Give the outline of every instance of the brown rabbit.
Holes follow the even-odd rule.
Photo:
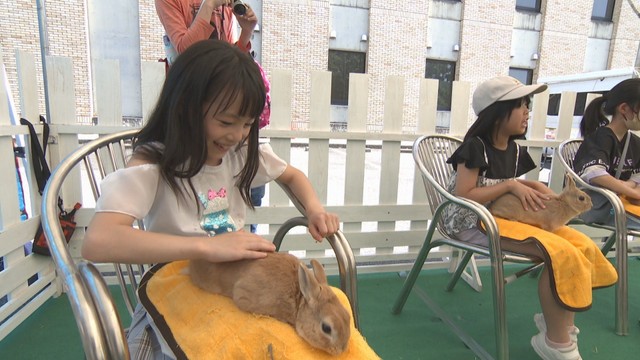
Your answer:
[[[523,208],[522,204],[519,198],[510,193],[503,195],[497,199],[490,205],[489,210],[495,216],[536,226],[551,232],[559,228],[576,216],[592,208],[591,198],[583,191],[577,188],[573,179],[568,175],[566,175],[566,185],[562,192],[556,197],[544,201],[546,208],[535,211],[531,210],[527,211]]]
[[[314,275],[293,255],[282,253],[270,253],[266,258],[255,260],[244,260],[221,263],[213,263],[201,260],[190,260],[188,272],[193,283],[204,290],[230,297],[241,310],[258,314],[267,315],[292,325],[298,334],[312,346],[337,356],[346,349],[350,335],[350,317],[348,312],[328,285],[323,266],[315,260],[311,260]]]

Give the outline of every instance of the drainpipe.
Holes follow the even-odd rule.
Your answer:
[[[40,42],[42,68],[44,92],[46,120],[49,124],[51,122],[49,101],[48,84],[46,61],[46,57],[49,53],[49,44],[47,27],[46,20],[47,19],[46,14],[44,0],[36,0],[37,7],[38,23]]]
[[[628,2],[632,10],[637,16],[640,20],[640,9],[637,8],[633,2],[634,1],[629,0],[626,2]],[[634,67],[636,68],[640,68],[640,44],[639,44],[635,62]]]

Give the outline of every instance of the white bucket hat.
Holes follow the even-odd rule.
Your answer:
[[[485,81],[479,85],[474,92],[472,102],[473,109],[476,115],[494,103],[500,101],[512,100],[539,93],[547,89],[547,84],[525,85],[513,77],[507,76],[498,76]]]

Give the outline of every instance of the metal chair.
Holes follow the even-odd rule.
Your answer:
[[[446,289],[451,291],[474,254],[480,254],[489,258],[491,265],[492,289],[493,297],[497,359],[508,359],[509,355],[506,315],[506,301],[504,285],[542,265],[539,259],[501,251],[498,228],[493,217],[485,207],[477,202],[452,195],[447,190],[447,184],[454,170],[446,161],[462,143],[460,139],[443,135],[433,135],[419,137],[413,144],[413,156],[422,176],[432,216],[423,245],[394,305],[392,311],[395,315],[400,313],[431,250],[439,246],[446,245],[465,251]],[[477,214],[479,219],[484,225],[490,244],[488,248],[457,240],[445,231],[442,212],[449,204],[455,204],[469,208]],[[453,319],[437,306],[425,293],[421,291],[420,296],[437,316],[441,318],[472,351],[482,359],[489,359],[493,357],[466,333],[454,323]],[[503,265],[505,261],[509,262],[534,264],[505,278]],[[434,237],[436,228],[443,237]]]
[[[586,189],[590,190],[603,196],[611,203],[614,213],[615,226],[574,221],[574,223],[580,223],[587,226],[609,230],[611,234],[605,242],[601,249],[605,256],[615,244],[616,257],[616,266],[619,278],[616,288],[616,311],[615,328],[618,335],[628,335],[628,290],[627,235],[640,236],[640,232],[627,229],[625,209],[619,197],[613,192],[607,189],[591,185],[587,183],[577,175],[573,169],[573,161],[578,150],[583,141],[580,139],[570,139],[562,142],[556,150],[557,157],[565,170],[574,180],[577,186]]]
[[[64,289],[68,296],[80,334],[85,354],[88,359],[129,359],[129,352],[121,321],[105,281],[97,267],[91,263],[83,261],[75,263],[67,247],[63,232],[58,221],[57,203],[59,194],[71,172],[82,162],[95,198],[99,197],[99,182],[109,173],[125,166],[128,152],[126,144],[139,131],[135,129],[104,136],[83,145],[69,155],[55,168],[43,193],[42,208],[42,224],[58,274],[62,281]],[[336,255],[341,288],[346,294],[351,304],[355,325],[359,328],[356,274],[356,264],[352,250],[341,231],[326,238]],[[139,281],[145,270],[144,265],[137,266],[114,264],[124,300],[128,310],[132,313],[138,300],[136,293]],[[275,235],[274,242],[278,248],[289,230],[297,226],[308,226],[304,209],[290,191],[283,184],[279,184],[287,193],[303,216],[290,219],[285,222]],[[137,226],[144,228],[141,220]],[[70,186],[78,187],[77,182]]]

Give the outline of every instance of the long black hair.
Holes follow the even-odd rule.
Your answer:
[[[137,135],[133,144],[134,153],[151,162],[159,164],[161,176],[175,193],[184,196],[184,190],[177,179],[186,179],[195,200],[199,205],[191,178],[201,170],[207,158],[207,146],[204,128],[205,106],[215,101],[219,106],[212,110],[217,114],[229,108],[237,98],[241,98],[240,116],[247,116],[255,119],[250,129],[248,137],[239,144],[236,151],[242,146],[247,146],[247,161],[237,177],[236,185],[239,189],[242,197],[247,206],[253,208],[250,199],[250,186],[258,168],[259,117],[265,104],[266,92],[259,68],[250,55],[223,41],[213,40],[204,40],[194,44],[178,56],[168,73],[156,105],[147,122]]]
[[[636,112],[640,111],[640,78],[633,78],[624,80],[617,84],[606,94],[591,101],[585,110],[580,125],[580,134],[584,137],[594,132],[599,127],[609,125],[609,119],[605,116],[614,114],[616,108],[622,103],[626,103]]]
[[[493,103],[478,114],[478,117],[468,130],[464,138],[464,141],[475,137],[479,137],[486,143],[493,145],[493,135],[500,125],[508,119],[512,111],[520,107],[524,104],[529,107],[531,100],[530,96],[525,96],[525,97],[512,100],[500,101]],[[509,141],[517,139],[523,139],[525,134],[522,134],[510,136]]]

